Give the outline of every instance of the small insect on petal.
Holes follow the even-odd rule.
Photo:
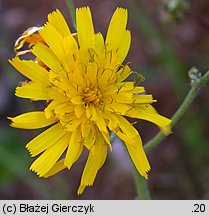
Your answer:
[[[30,52],[31,49],[33,45],[39,42],[43,42],[43,40],[41,36],[40,36],[38,32],[41,28],[42,27],[31,27],[22,33],[22,34],[16,41],[14,45],[14,51],[17,56],[19,56],[27,53]],[[26,44],[26,46],[25,50],[20,50],[25,46]]]

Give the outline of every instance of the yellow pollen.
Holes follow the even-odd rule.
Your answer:
[[[99,103],[101,98],[101,94],[99,90],[98,89],[92,90],[88,89],[84,91],[83,99],[88,105],[88,103],[92,103],[94,104]]]

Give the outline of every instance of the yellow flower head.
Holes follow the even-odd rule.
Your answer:
[[[140,136],[135,128],[128,122],[124,116],[146,120],[157,124],[165,133],[169,133],[170,120],[160,115],[150,104],[154,102],[152,95],[145,94],[145,89],[141,86],[136,86],[134,82],[124,81],[132,72],[129,66],[122,64],[129,50],[131,39],[130,31],[126,29],[127,21],[127,9],[117,8],[112,17],[105,40],[100,32],[95,34],[91,13],[89,7],[76,8],[77,34],[72,34],[65,20],[59,10],[48,15],[48,22],[35,32],[25,32],[23,39],[15,43],[19,50],[25,42],[29,43],[29,50],[36,58],[32,60],[20,60],[18,56],[9,61],[20,73],[27,77],[30,81],[16,88],[16,96],[33,100],[47,100],[46,108],[42,111],[29,112],[10,119],[12,120],[11,125],[16,128],[33,129],[49,126],[49,128],[29,142],[26,147],[33,157],[40,155],[29,168],[41,177],[49,177],[66,168],[70,169],[82,153],[83,148],[87,148],[89,153],[78,190],[78,194],[82,193],[86,186],[91,186],[94,182],[97,173],[104,163],[107,155],[108,147],[112,149],[109,135],[110,131],[114,132],[125,144],[132,160],[139,173],[146,178],[150,167],[149,163],[143,149]],[[31,43],[26,35],[33,39]]]

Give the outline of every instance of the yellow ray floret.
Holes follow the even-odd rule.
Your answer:
[[[81,8],[77,8],[76,11],[76,20],[78,35],[78,40],[80,48],[86,50],[90,48],[94,48],[94,30],[91,13],[89,7],[83,7]]]
[[[52,70],[57,73],[61,70],[63,69],[63,68],[60,62],[57,57],[51,49],[47,46],[43,44],[39,43],[36,43],[32,49],[32,53],[48,67]]]
[[[49,83],[48,82],[48,72],[42,67],[38,64],[31,60],[21,60],[17,57],[16,57],[9,61],[21,74],[22,74],[33,81],[39,82],[45,84]]]
[[[125,30],[123,34],[122,38],[119,44],[118,53],[117,51],[118,55],[118,63],[121,64],[123,62],[127,55],[130,47],[131,41],[131,34],[129,30]]]
[[[79,194],[83,193],[84,190],[86,186],[90,186],[93,185],[96,175],[99,169],[101,168],[105,161],[107,154],[107,147],[104,143],[104,140],[102,139],[100,134],[97,134],[97,138],[98,138],[96,143],[92,148],[89,153],[89,155],[83,172],[80,185],[77,192]]]
[[[54,117],[47,119],[46,120],[45,113],[41,111],[37,111],[35,112],[30,112],[22,114],[13,118],[9,117],[10,120],[12,121],[11,126],[13,127],[27,129],[36,129],[45,127],[50,125],[56,122],[57,121]]]
[[[47,178],[56,174],[66,168],[66,166],[64,164],[64,159],[62,159],[60,160],[54,164],[48,172],[44,175],[42,176],[45,178]]]
[[[56,124],[43,132],[29,142],[26,146],[26,147],[30,153],[32,157],[36,156],[47,149],[59,140],[65,133],[61,124],[59,123]]]
[[[19,86],[16,88],[15,95],[19,97],[26,98],[33,100],[51,100],[51,98],[48,94],[48,87],[36,82],[31,82],[27,83],[24,83],[20,88]]]
[[[126,9],[121,8],[117,8],[113,15],[111,20],[109,26],[107,33],[105,44],[107,45],[108,50],[114,49],[112,50],[120,49],[119,45],[122,39],[123,38],[127,23],[127,18],[128,14]]]
[[[69,146],[66,155],[64,163],[67,168],[70,169],[72,166],[77,160],[81,154],[83,149],[82,139],[81,134],[79,130],[80,129],[76,129],[72,132],[71,137],[69,142]]]
[[[49,23],[46,23],[42,29],[40,30],[39,31],[40,34],[49,47],[54,53],[61,62],[64,57],[65,53],[64,54],[63,42],[63,38],[62,36],[57,30],[54,26]]]
[[[57,161],[61,156],[69,144],[70,133],[66,133],[58,140],[58,144],[57,142],[52,145],[45,150],[44,153],[35,160],[31,166],[30,169],[35,172],[41,177],[45,175],[56,163]]]
[[[67,23],[66,22],[63,16],[59,10],[57,10],[48,15],[48,20],[50,24],[54,26],[59,33],[64,37],[66,37],[70,35],[71,35],[71,33]]]

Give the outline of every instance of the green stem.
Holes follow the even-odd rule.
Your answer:
[[[189,73],[192,72],[198,72],[197,74],[192,74],[194,73],[189,74],[190,76],[191,82],[191,86],[192,86],[188,94],[181,105],[175,113],[172,118],[172,126],[174,126],[180,119],[186,111],[187,111],[195,97],[196,97],[198,92],[201,87],[209,81],[209,71],[207,71],[201,78],[200,75],[202,75],[195,69],[191,69]],[[146,181],[137,171],[134,166],[133,170],[135,183],[136,185],[138,197],[136,198],[143,199],[151,199],[149,192],[148,185]],[[165,135],[161,132],[160,132],[154,136],[148,143],[144,145],[144,149],[146,153],[147,152],[158,145],[165,137]]]
[[[188,94],[181,105],[175,113],[171,119],[172,119],[172,126],[174,126],[180,119],[186,111],[187,111],[195,97],[196,97],[199,90],[203,85],[209,81],[209,71],[207,71],[202,77],[197,80],[193,81],[196,82],[192,84],[192,88],[190,90]],[[161,131],[155,135],[149,142],[144,145],[144,148],[145,152],[146,152],[158,145],[165,137],[165,136]]]
[[[73,0],[66,0],[67,5],[69,10],[72,21],[73,26],[75,30],[76,31],[77,31],[76,22],[76,10],[74,5]]]
[[[146,179],[145,181],[145,178],[140,175],[134,166],[133,165],[134,179],[135,183],[137,192],[137,196],[136,199],[145,200],[150,200],[151,198],[150,193],[148,187],[148,183]]]

